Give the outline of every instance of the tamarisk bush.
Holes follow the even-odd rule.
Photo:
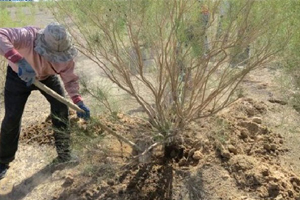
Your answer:
[[[143,109],[157,134],[164,141],[172,136],[180,136],[181,131],[187,124],[196,119],[208,117],[216,113],[238,98],[235,92],[237,87],[248,73],[257,68],[266,66],[268,62],[272,61],[285,47],[289,40],[290,32],[289,26],[282,30],[275,29],[287,19],[283,15],[279,15],[281,6],[270,0],[263,1],[241,0],[216,1],[180,0],[73,0],[61,0],[55,2],[54,7],[50,8],[58,20],[66,25],[71,33],[80,52],[95,62],[112,82],[132,96]]]

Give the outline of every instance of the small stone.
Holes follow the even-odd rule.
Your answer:
[[[269,127],[261,127],[261,134],[269,134],[271,131],[267,128]]]
[[[94,196],[94,192],[91,190],[89,190],[85,192],[85,196],[88,197],[93,197]]]
[[[227,147],[229,151],[230,152],[236,155],[238,151],[236,147],[232,145],[230,145]]]
[[[280,139],[279,142],[281,144],[285,143],[284,142],[283,139]]]
[[[283,196],[280,194],[273,200],[284,200]]]
[[[281,186],[286,189],[288,186],[286,182],[283,182],[282,181]]]
[[[290,197],[294,197],[294,194],[292,190],[288,190],[287,192],[289,196]]]
[[[94,195],[99,193],[99,190],[96,188],[95,187],[92,191]]]
[[[255,141],[261,141],[265,138],[264,137],[260,135],[256,135],[255,139],[257,140]]]
[[[296,177],[292,177],[290,180],[290,182],[294,185],[295,182],[295,186],[300,186],[300,179]]]
[[[184,158],[180,159],[180,161],[178,163],[179,166],[184,166],[188,163],[187,162],[186,158]]]
[[[227,180],[231,177],[227,174],[226,174],[221,177],[223,180]]]
[[[207,139],[206,139],[203,141],[204,145],[210,145],[210,141]]]
[[[252,142],[250,143],[254,142],[254,139],[249,138],[248,142]]]
[[[262,119],[259,117],[253,117],[252,120],[252,122],[259,124],[262,124]]]
[[[199,160],[203,158],[203,153],[202,155],[201,151],[195,151],[192,157],[194,160]]]
[[[275,144],[271,144],[270,146],[270,150],[275,151],[277,148]]]
[[[189,157],[193,157],[192,156],[196,150],[197,149],[193,148],[189,150],[187,149],[184,150],[184,155],[186,155],[187,154],[189,159]]]
[[[59,199],[60,195],[58,194],[56,194],[52,196],[52,199],[54,200]]]
[[[111,179],[107,181],[107,183],[109,186],[113,186],[115,184],[114,180]]]
[[[99,190],[108,188],[109,186],[107,182],[102,180],[99,184],[97,188]]]
[[[268,168],[269,167],[263,166],[261,172],[263,176],[269,176],[270,172]]]
[[[279,193],[280,189],[279,185],[277,185],[279,184],[275,182],[271,182],[270,181],[268,190],[269,192],[269,196],[274,196],[274,195]]]
[[[65,181],[62,185],[62,187],[68,187],[74,183],[74,178],[70,175],[68,175],[65,177]]]
[[[248,132],[246,129],[242,129],[240,133],[240,136],[242,139],[247,138],[249,133]]]
[[[126,191],[127,185],[126,184],[123,184],[119,186],[119,192],[117,193],[122,194]]]
[[[269,196],[269,194],[268,190],[265,186],[261,186],[261,187],[257,189],[257,193],[258,192],[260,197],[264,198]]]
[[[221,156],[225,158],[230,159],[231,157],[231,155],[229,151],[224,149],[224,150],[221,151]]]
[[[271,146],[268,144],[264,144],[264,146],[263,146],[265,150],[270,151],[271,150]]]

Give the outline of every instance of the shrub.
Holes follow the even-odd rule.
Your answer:
[[[171,1],[165,0],[130,0],[126,1],[110,0],[76,0],[72,1],[62,0],[56,2],[51,9],[57,19],[67,26],[75,40],[79,50],[97,64],[110,80],[133,97],[146,113],[150,122],[163,142],[174,136],[179,136],[185,125],[196,119],[208,117],[218,112],[236,99],[235,90],[244,77],[252,70],[263,66],[269,62],[285,48],[289,38],[289,26],[284,30],[276,30],[276,27],[286,20],[283,15],[278,15],[281,6],[271,1],[244,1],[238,0],[218,1],[178,0]]]

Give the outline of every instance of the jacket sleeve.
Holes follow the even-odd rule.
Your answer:
[[[60,72],[60,76],[64,84],[66,90],[70,97],[73,101],[75,103],[79,103],[77,102],[82,101],[82,99],[79,93],[79,77],[74,73],[75,63],[72,59],[68,65],[66,69],[66,70]]]
[[[37,29],[33,27],[25,27],[23,28],[0,28],[0,55],[4,56],[9,60],[14,63],[21,59],[22,57],[17,50],[20,49],[26,48],[30,46],[36,35]]]

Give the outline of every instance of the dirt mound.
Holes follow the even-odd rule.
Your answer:
[[[234,178],[237,182],[238,186],[246,190],[258,193],[261,198],[282,199],[299,199],[299,178],[292,174],[286,171],[277,165],[271,165],[261,161],[252,156],[242,155],[234,155],[228,163],[229,171]]]
[[[221,158],[224,160],[224,165],[229,171],[231,176],[235,178],[237,184],[241,189],[259,194],[260,198],[283,199],[300,199],[299,181],[299,177],[285,169],[281,166],[278,157],[288,150],[283,147],[284,140],[280,134],[273,132],[263,125],[263,122],[261,116],[267,112],[267,107],[264,103],[254,101],[251,99],[241,99],[231,106],[224,112],[220,115],[223,119],[228,121],[231,125],[229,129],[230,139],[223,144],[217,143],[217,149],[219,150]]]
[[[54,144],[54,139],[53,135],[52,124],[50,120],[48,119],[44,119],[46,120],[37,124],[31,124],[31,125],[27,127],[22,129],[21,133],[22,133],[20,140],[28,144],[36,142],[40,144]]]
[[[21,135],[20,140],[28,144],[37,143],[41,145],[54,145],[54,139],[51,119],[50,115],[43,120],[42,120],[23,128],[21,132]],[[86,131],[87,128],[91,128],[92,127],[92,131],[91,129],[90,132],[95,132],[96,130],[94,129],[99,129],[98,125],[93,127],[92,126],[87,127],[87,123],[81,120],[77,119],[76,112],[72,111],[70,111],[70,117],[69,115],[70,120],[71,132],[76,130],[77,128],[79,132],[80,131]],[[75,133],[70,133],[73,134]]]
[[[144,120],[123,114],[118,114],[114,116],[102,116],[88,123],[71,118],[74,142],[81,141],[84,145],[81,151],[83,159],[83,168],[89,168],[90,174],[85,170],[81,173],[66,178],[64,183],[67,187],[62,186],[52,198],[57,199],[86,199],[90,200],[99,199],[111,200],[138,199],[162,199],[166,200],[177,199],[216,199],[220,197],[224,199],[300,199],[300,177],[281,166],[278,158],[288,150],[283,148],[284,139],[279,133],[275,133],[264,125],[263,117],[268,111],[268,106],[262,102],[257,102],[252,99],[246,98],[237,101],[223,111],[217,116],[208,119],[196,121],[188,126],[181,134],[183,139],[180,145],[171,147],[163,152],[161,146],[153,150],[153,156],[151,162],[141,164],[139,159],[133,159],[136,155],[129,146],[104,132],[96,121],[99,120],[111,129],[137,143],[137,138],[148,141],[151,131],[151,126]],[[23,141],[32,142],[38,142],[42,144],[53,144],[50,120],[30,127],[24,130]],[[89,145],[85,145],[87,140]]]

